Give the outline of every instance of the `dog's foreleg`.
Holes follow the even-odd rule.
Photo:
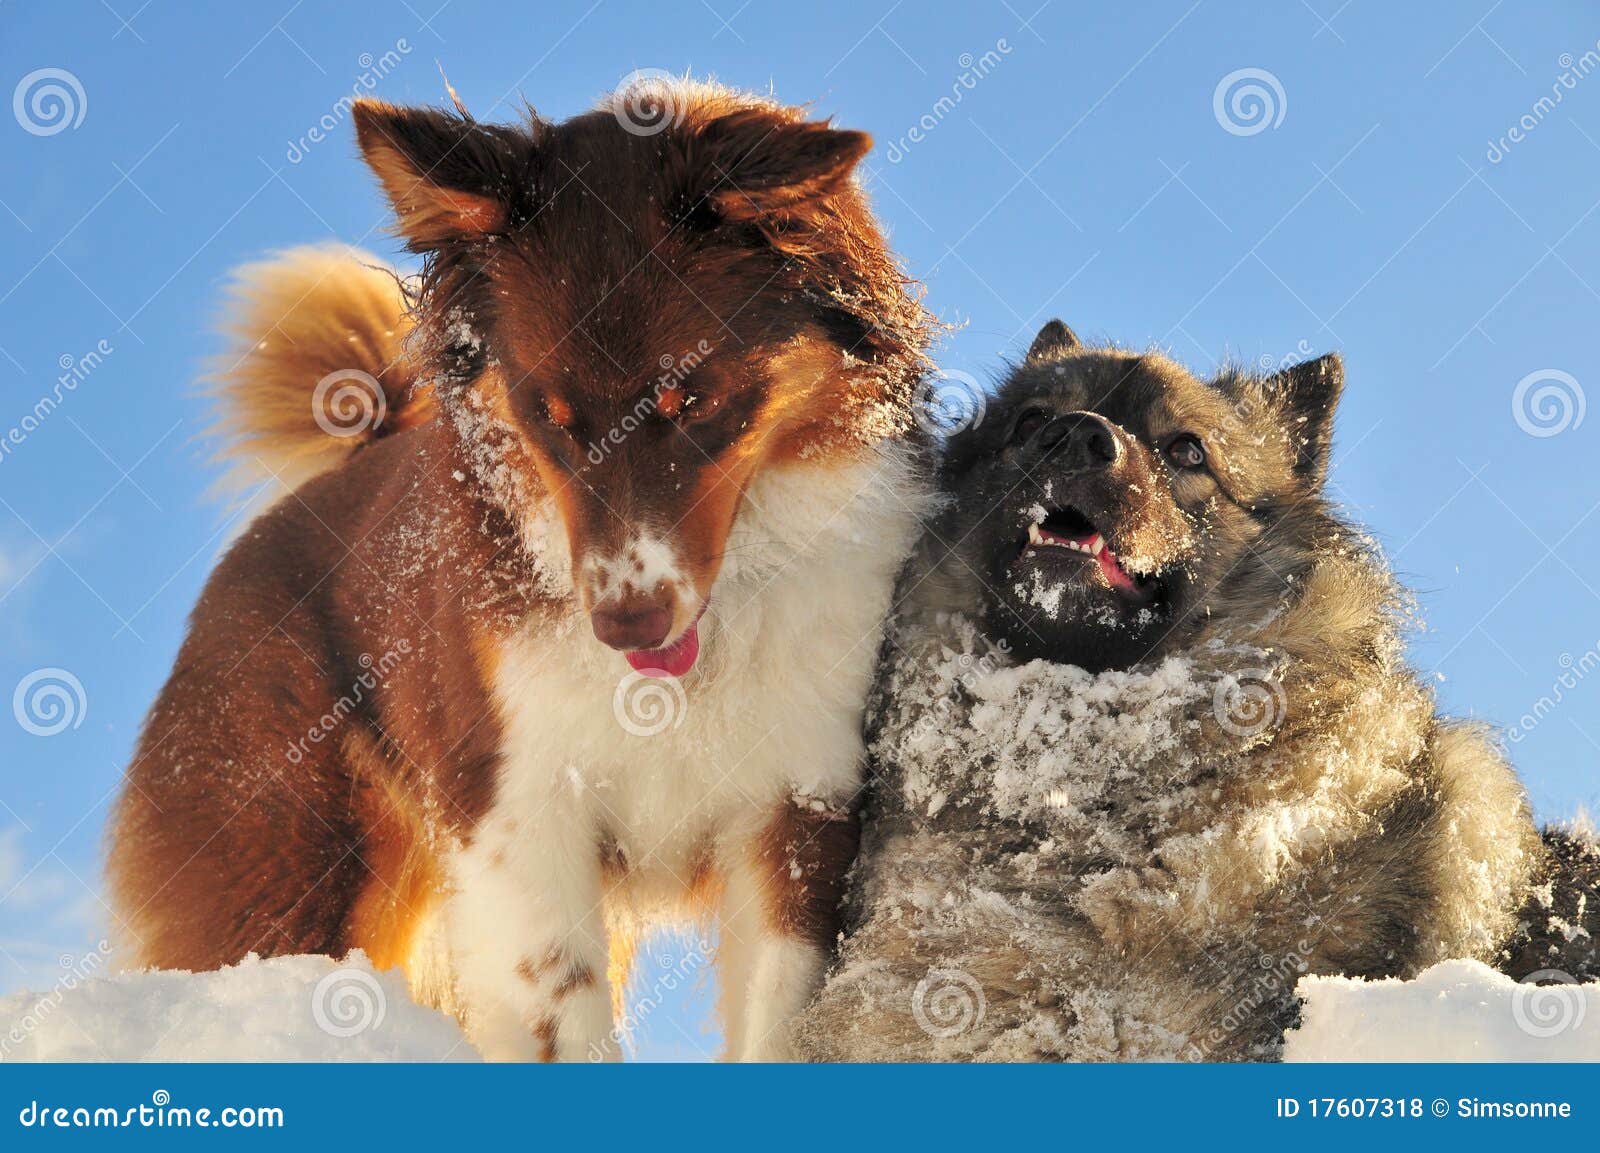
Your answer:
[[[732,967],[743,972],[742,1013],[727,1014],[738,1032],[729,1036],[729,1058],[744,1061],[782,1061],[792,1058],[789,1024],[820,988],[839,926],[839,905],[858,841],[858,824],[852,811],[801,797],[776,812],[729,875],[724,920],[725,948],[731,931],[749,937],[736,941]]]
[[[481,836],[455,861],[449,930],[458,994],[465,1010],[469,1038],[486,1058],[497,1060],[587,1061],[614,1060],[620,1055],[612,1026],[607,973],[607,943],[601,907],[602,887],[600,860],[592,844],[572,833],[545,827],[533,833]]]
[[[767,935],[763,888],[757,868],[742,860],[727,869],[719,920],[719,937],[715,961],[719,991],[719,1006],[724,1038],[724,1060],[741,1061],[744,1052],[746,1012],[754,966]]]

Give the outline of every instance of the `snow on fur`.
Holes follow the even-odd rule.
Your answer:
[[[951,795],[985,806],[994,816],[1088,830],[1096,824],[1087,813],[1101,794],[1152,761],[1174,757],[1173,768],[1190,768],[1194,759],[1178,748],[1182,734],[1196,724],[1196,708],[1209,708],[1214,688],[1196,679],[1192,662],[1175,656],[1148,670],[1090,674],[1076,667],[1036,661],[1018,666],[1006,664],[999,650],[984,652],[985,643],[971,621],[954,617],[949,621],[957,648],[942,646],[923,676],[914,666],[902,668],[897,718],[887,726],[878,751],[904,768],[904,796],[933,816]]]
[[[1433,723],[1431,696],[1404,672],[1393,632],[1378,631],[1364,678],[1328,675],[1314,659],[1296,659],[1262,630],[1201,640],[1147,665],[1098,673],[1038,660],[1017,664],[962,612],[936,611],[892,624],[893,650],[871,727],[878,782],[853,896],[855,922],[827,987],[797,1026],[802,1053],[823,1060],[1205,1060],[1274,1059],[1294,1010],[1296,984],[1306,972],[1340,972],[1350,939],[1373,951],[1363,887],[1403,850],[1453,878],[1410,946],[1417,970],[1457,956],[1489,957],[1506,934],[1526,849],[1516,779],[1488,753],[1445,762],[1465,786],[1446,780],[1439,836],[1430,842],[1396,819],[1392,846],[1370,818],[1420,786],[1407,770],[1428,748],[1477,738]]]
[[[1378,1061],[1401,1062],[1454,1061],[1600,1061],[1600,983],[1519,983],[1477,961],[1456,960],[1439,963],[1410,980],[1365,981],[1335,976],[1307,976],[1297,987],[1304,1002],[1301,1027],[1286,1034],[1285,1061]]]
[[[413,1003],[400,972],[377,973],[359,950],[340,960],[319,955],[261,959],[253,954],[237,965],[214,972],[150,971],[79,980],[68,974],[51,990],[0,997],[0,1061],[477,1061],[477,1056],[451,1018]]]

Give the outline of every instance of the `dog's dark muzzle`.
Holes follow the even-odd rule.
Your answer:
[[[1022,450],[1031,461],[1038,463],[1049,462],[1053,467],[1072,472],[1095,472],[1116,469],[1129,456],[1128,435],[1117,426],[1094,413],[1081,411],[1057,415],[1035,431]]]

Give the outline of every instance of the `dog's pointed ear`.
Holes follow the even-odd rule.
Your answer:
[[[1298,474],[1319,488],[1325,479],[1330,455],[1334,415],[1344,382],[1343,360],[1336,352],[1286,368],[1264,382],[1269,395],[1275,399],[1286,423],[1296,452],[1295,469]]]
[[[843,186],[873,143],[865,132],[832,128],[828,123],[796,120],[776,109],[748,106],[712,118],[692,132],[686,144],[694,161],[691,197],[709,199],[710,205],[723,220],[749,221],[826,196]]]
[[[396,212],[397,226],[413,250],[426,251],[451,241],[481,238],[504,230],[509,223],[515,176],[524,169],[532,141],[515,129],[477,124],[460,115],[433,108],[401,107],[365,98],[354,103],[353,114],[362,155],[383,186]]]
[[[1025,359],[1028,363],[1051,359],[1071,349],[1079,347],[1081,343],[1073,331],[1061,319],[1052,319],[1043,326],[1028,349]]]

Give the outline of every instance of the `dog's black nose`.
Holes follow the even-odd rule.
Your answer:
[[[1085,412],[1073,412],[1056,417],[1039,429],[1034,438],[1034,451],[1041,457],[1049,457],[1055,462],[1072,468],[1101,469],[1113,467],[1120,461],[1122,454],[1121,441],[1114,426],[1096,414]]]

